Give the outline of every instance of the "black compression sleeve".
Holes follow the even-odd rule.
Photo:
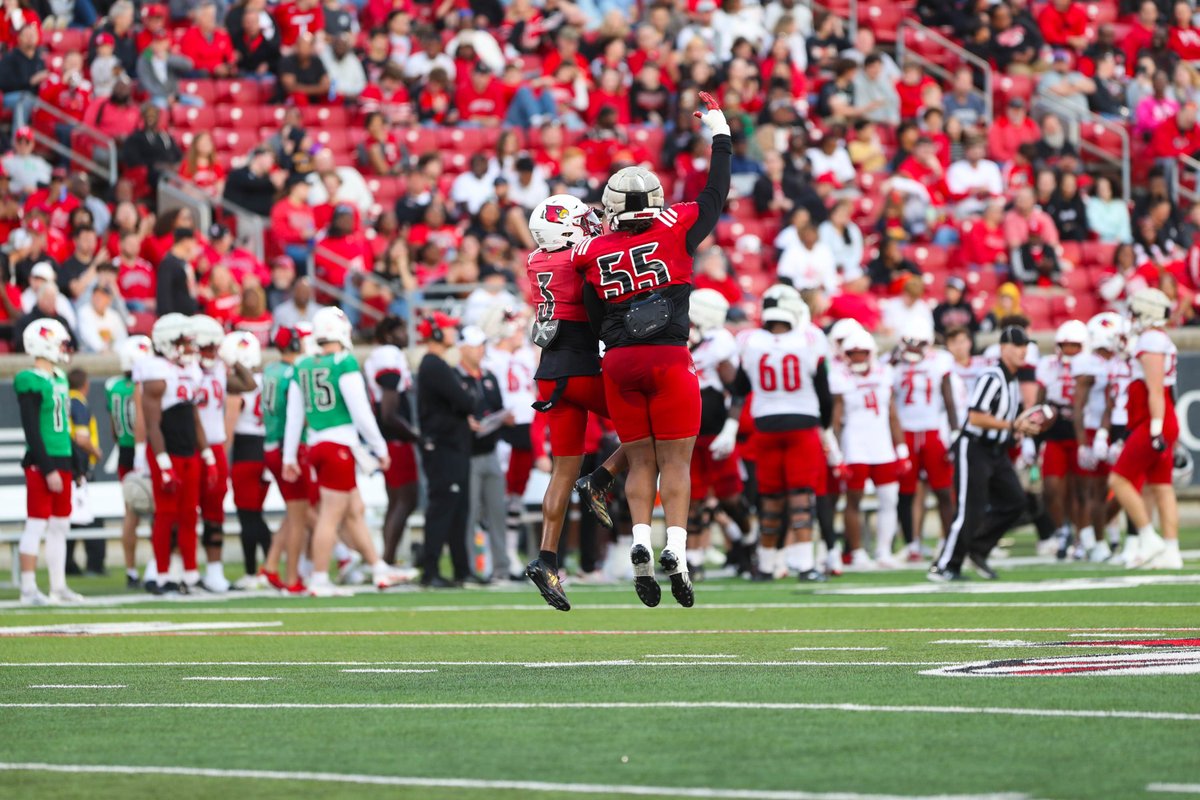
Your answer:
[[[831,424],[832,412],[832,396],[829,386],[827,368],[825,362],[821,361],[816,372],[814,380],[814,388],[818,396],[820,411],[821,426],[827,428]]]
[[[605,310],[604,303],[598,295],[594,287],[586,283],[583,288],[583,300],[590,328],[595,336],[599,337]]]
[[[22,392],[17,395],[22,426],[26,439],[27,447],[33,463],[43,475],[49,475],[53,470],[53,466],[45,447],[40,428],[39,416],[42,399],[41,395],[31,392]]]
[[[732,138],[725,134],[715,135],[713,141],[711,159],[706,185],[696,200],[699,207],[698,218],[689,230],[686,237],[686,247],[689,255],[694,255],[701,242],[713,231],[722,212],[730,189],[731,151]]]
[[[737,401],[744,402],[744,398],[752,392],[753,388],[748,375],[743,368],[739,367],[735,378],[731,385],[727,387]]]

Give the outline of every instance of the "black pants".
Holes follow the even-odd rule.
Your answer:
[[[470,573],[467,545],[467,526],[471,454],[435,445],[433,449],[422,449],[422,462],[428,486],[428,501],[426,505],[425,540],[422,556],[423,580],[429,580],[438,575],[440,557],[445,546],[449,545],[455,580],[464,580]]]
[[[959,572],[967,555],[985,559],[1000,539],[1019,519],[1025,507],[1025,495],[1005,448],[981,442],[964,435],[957,444],[955,470],[958,507],[950,532],[936,563],[944,571]]]

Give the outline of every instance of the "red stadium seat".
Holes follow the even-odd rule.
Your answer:
[[[1086,268],[1080,267],[1076,268],[1064,273],[1063,280],[1064,284],[1073,295],[1090,294],[1094,289],[1091,275]]]
[[[1079,266],[1082,262],[1082,248],[1079,242],[1064,241],[1060,243],[1060,257],[1074,266]]]
[[[1098,242],[1084,242],[1082,246],[1082,263],[1089,266],[1097,266],[1110,267],[1113,263],[1117,245]]]
[[[342,155],[354,149],[349,133],[343,128],[321,128],[312,132],[317,143],[332,150],[335,155]]]
[[[256,106],[268,103],[273,99],[275,92],[275,84],[273,80],[239,80],[221,80],[217,81],[218,94],[222,103],[233,103],[244,107],[249,106]]]
[[[210,130],[216,126],[217,115],[212,108],[205,107],[200,108],[177,105],[171,109],[171,123],[176,127],[195,130]]]
[[[216,124],[222,127],[239,128],[255,128],[265,125],[270,125],[272,121],[269,110],[265,120],[259,106],[253,105],[229,104],[219,104],[215,109],[216,115]]]
[[[865,14],[860,6],[860,19],[864,18],[875,34],[877,41],[884,44],[894,43],[897,39],[897,31],[905,13],[904,9],[896,4],[887,3],[880,5],[874,5],[866,6]]]
[[[945,272],[949,262],[949,252],[944,246],[932,245],[923,245],[907,246],[902,249],[906,257],[913,261],[917,266],[926,272]]]
[[[443,128],[438,130],[439,147],[446,151],[453,151],[470,155],[482,151],[485,155],[494,151],[501,132],[499,128]]]
[[[427,128],[413,128],[404,133],[404,142],[406,146],[413,154],[418,155],[437,151],[439,148],[437,131]]]
[[[197,79],[194,80],[190,79],[181,82],[179,86],[181,93],[198,97],[202,99],[206,106],[213,106],[218,100],[219,94],[216,81]]]
[[[1044,294],[1028,292],[1021,299],[1021,306],[1030,321],[1030,327],[1035,330],[1047,330],[1054,327],[1054,318],[1051,299]]]
[[[51,52],[63,54],[71,52],[86,52],[91,34],[91,30],[76,28],[62,29],[43,34],[44,43]]]
[[[305,126],[309,127],[332,128],[345,128],[351,123],[349,110],[342,106],[309,106],[301,108],[301,115]]]

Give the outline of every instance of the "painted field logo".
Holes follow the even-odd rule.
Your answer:
[[[1076,647],[1118,649],[1137,652],[1131,652],[993,660],[942,667],[921,672],[925,676],[1023,677],[1101,675],[1165,675],[1200,674],[1200,639],[1157,639],[1135,640],[1077,641],[1046,643],[1020,643],[1026,646],[1041,647]]]

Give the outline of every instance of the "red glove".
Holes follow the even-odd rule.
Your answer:
[[[201,457],[204,464],[203,483],[206,490],[210,491],[218,487],[219,479],[219,475],[214,454],[210,448],[206,448],[201,452]]]
[[[902,443],[895,447],[898,468],[900,476],[905,476],[912,472],[914,465],[908,448],[906,444]]]
[[[839,483],[844,484],[848,482],[851,476],[851,471],[848,465],[841,463],[832,467],[832,472],[835,478]]]
[[[168,494],[174,494],[179,488],[180,482],[170,457],[167,453],[161,453],[156,456],[156,462],[159,469],[161,482],[163,491]]]

